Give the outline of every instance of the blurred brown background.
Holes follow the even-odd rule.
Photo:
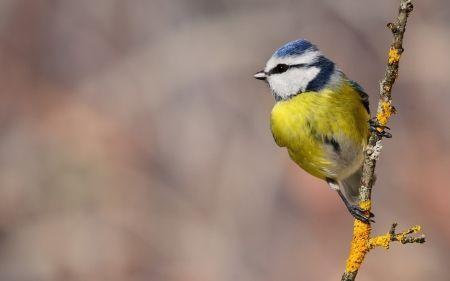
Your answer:
[[[344,268],[351,237],[352,220],[338,197],[322,182],[306,174],[289,160],[286,151],[275,146],[269,128],[269,114],[274,101],[266,85],[253,79],[252,74],[261,68],[274,50],[287,41],[304,37],[314,42],[352,78],[360,82],[371,96],[373,111],[377,100],[378,82],[382,77],[391,36],[384,25],[396,16],[398,1],[344,1],[194,0],[184,1],[148,0],[1,0],[0,10],[0,281],[69,280],[265,281],[286,280],[338,280]],[[386,232],[393,221],[398,221],[401,229],[416,223],[423,225],[429,239],[426,245],[394,247],[387,253],[380,249],[370,252],[357,280],[450,280],[450,131],[449,90],[450,2],[446,0],[419,1],[409,23],[399,78],[394,90],[394,101],[399,113],[390,123],[394,139],[384,141],[384,150],[377,169],[378,179],[374,195],[375,233]]]

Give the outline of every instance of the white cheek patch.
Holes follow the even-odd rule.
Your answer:
[[[290,97],[295,95],[300,92],[304,92],[309,83],[317,76],[320,71],[319,67],[309,67],[307,68],[292,68],[285,72],[280,74],[273,74],[268,77],[268,81],[273,92],[284,100]]]

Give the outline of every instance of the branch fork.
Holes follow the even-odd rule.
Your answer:
[[[403,244],[412,243],[418,243],[420,244],[425,243],[425,235],[423,234],[419,236],[415,236],[410,234],[415,234],[421,231],[421,227],[417,225],[410,228],[405,231],[398,233],[396,231],[397,223],[393,223],[390,230],[387,234],[374,237],[369,239],[367,247],[371,250],[377,247],[381,247],[386,249],[390,249],[390,242],[399,242]]]

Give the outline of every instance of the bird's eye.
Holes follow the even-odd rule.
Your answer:
[[[289,69],[289,66],[285,64],[279,64],[273,68],[270,72],[270,74],[277,74],[285,72]]]

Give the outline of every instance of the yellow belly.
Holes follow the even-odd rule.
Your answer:
[[[310,174],[323,179],[327,178],[342,179],[350,175],[360,167],[363,158],[362,153],[367,142],[368,132],[368,121],[370,117],[365,109],[357,92],[348,85],[344,85],[338,89],[325,89],[319,92],[310,92],[302,93],[288,100],[276,102],[271,114],[271,128],[275,141],[279,146],[287,148],[290,156],[295,162]],[[338,148],[329,143],[331,139],[338,143]]]

